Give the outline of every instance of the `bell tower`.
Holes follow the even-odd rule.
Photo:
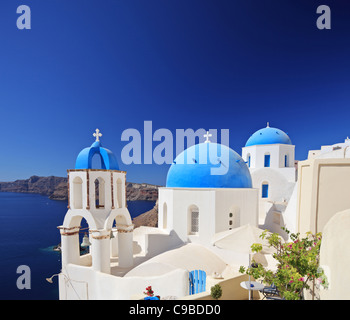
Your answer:
[[[110,150],[103,148],[100,141],[101,133],[97,128],[93,135],[96,140],[91,146],[82,150],[76,160],[75,169],[68,170],[68,210],[63,221],[63,225],[59,227],[61,235],[62,270],[64,274],[65,267],[69,264],[88,266],[95,271],[111,273],[111,264],[127,269],[133,265],[133,226],[126,202],[126,172],[120,170],[115,156]],[[85,236],[84,244],[90,246],[90,252],[85,255],[80,254],[79,233],[88,235],[88,242]],[[100,168],[93,168],[94,156],[100,161]],[[82,217],[86,220],[88,227],[83,229],[81,225]]]

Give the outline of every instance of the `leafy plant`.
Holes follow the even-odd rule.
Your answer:
[[[322,282],[323,286],[327,287],[327,281],[322,268],[319,268],[319,256],[321,240],[321,233],[314,234],[307,232],[305,238],[300,238],[300,233],[291,233],[286,228],[282,228],[290,237],[292,241],[285,244],[277,233],[268,234],[266,229],[260,236],[263,240],[266,238],[268,242],[275,250],[273,256],[277,261],[277,271],[273,271],[269,270],[253,260],[257,267],[251,268],[240,267],[239,272],[249,274],[256,279],[263,279],[263,282],[269,285],[275,284],[281,296],[288,300],[298,300],[303,299],[303,291],[310,288],[309,283],[317,279]],[[262,250],[262,245],[258,244],[253,244],[251,248],[253,252],[258,252]]]
[[[217,284],[211,287],[211,297],[214,299],[218,300],[222,295],[222,289],[220,285],[218,284]]]

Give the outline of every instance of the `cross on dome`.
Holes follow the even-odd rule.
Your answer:
[[[101,134],[99,129],[97,129],[96,129],[94,134],[93,132],[93,136],[96,138],[96,142],[100,141],[99,138],[103,135]]]
[[[210,137],[213,135],[209,133],[209,132],[208,130],[205,135],[203,135],[206,139],[205,143],[210,143],[211,141],[210,142],[209,137]]]
[[[269,122],[267,122],[267,128],[271,127],[269,126]]]

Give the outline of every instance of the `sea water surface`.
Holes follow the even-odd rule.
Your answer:
[[[62,225],[67,209],[67,201],[60,201],[50,200],[48,197],[36,194],[16,193],[0,193],[0,300],[54,300],[58,299],[58,291],[57,276],[53,280],[53,284],[48,283],[46,279],[59,272],[61,268],[61,257],[59,252],[53,251],[53,247],[61,241],[59,231],[56,226]],[[127,203],[129,211],[132,218],[153,208],[155,203],[151,201],[131,201]],[[17,268],[22,265],[30,267],[30,289],[17,289],[17,279],[22,275],[23,271],[17,272]]]

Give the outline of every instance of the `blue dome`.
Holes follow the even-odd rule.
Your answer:
[[[92,159],[95,154],[100,155],[101,163],[101,168],[109,170],[119,170],[119,166],[117,160],[115,156],[111,151],[107,149],[102,147],[100,141],[95,141],[91,146],[82,150],[79,154],[76,160],[75,169],[92,169]]]
[[[267,126],[267,127],[259,130],[252,134],[246,143],[245,147],[256,145],[277,144],[287,144],[291,145],[292,143],[288,135],[280,129]]]
[[[252,182],[249,170],[242,158],[234,151],[228,147],[220,144],[212,143],[202,143],[190,147],[177,156],[170,168],[167,177],[166,187],[193,188],[252,188]]]

